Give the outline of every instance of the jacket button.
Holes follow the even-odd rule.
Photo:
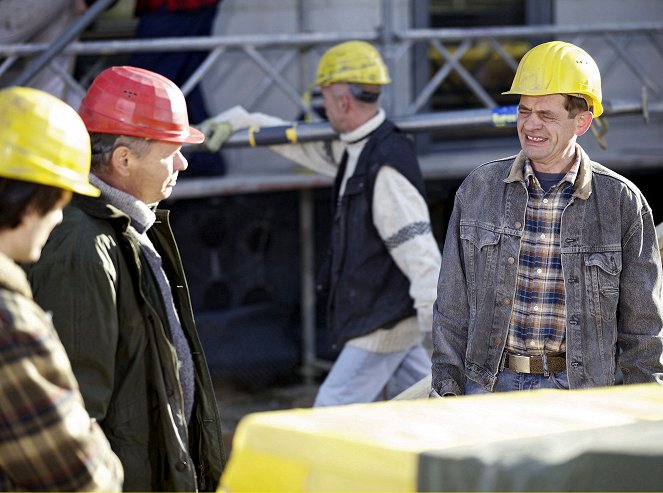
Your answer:
[[[509,257],[507,260],[508,263],[510,264],[514,264],[515,260],[515,258],[513,257]]]
[[[188,465],[186,461],[180,461],[175,464],[175,467],[178,472],[183,472],[187,470],[188,469]]]
[[[520,229],[522,227],[522,223],[520,221],[516,221],[514,224],[514,226],[516,229]]]
[[[511,301],[509,298],[504,298],[503,301],[504,305],[510,305]]]

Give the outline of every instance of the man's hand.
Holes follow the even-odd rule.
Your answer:
[[[241,106],[237,105],[213,117],[206,119],[196,127],[205,134],[205,142],[201,144],[212,152],[217,152],[233,132],[251,126],[250,114]]]

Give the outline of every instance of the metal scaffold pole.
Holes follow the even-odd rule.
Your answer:
[[[506,126],[515,125],[517,106],[503,106],[490,109],[463,110],[420,114],[404,117],[397,117],[393,118],[396,125],[402,130],[409,133],[426,132],[432,132],[446,129],[473,128],[495,126]],[[225,148],[236,147],[261,146],[335,139],[337,135],[327,122],[316,122],[314,123],[295,123],[291,125],[272,127],[246,129],[235,132],[224,144]],[[616,100],[604,102],[604,117],[634,114],[642,114],[646,120],[651,113],[663,113],[663,102],[649,103],[644,100]]]
[[[49,48],[36,58],[10,85],[15,86],[22,86],[27,84],[56,56],[61,52],[104,10],[114,1],[112,0],[98,0],[89,8],[63,33],[56,39],[52,43]]]

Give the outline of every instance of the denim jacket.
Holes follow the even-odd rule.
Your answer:
[[[619,363],[625,383],[651,382],[663,374],[663,285],[660,256],[651,209],[636,186],[623,177],[593,161],[577,146],[581,161],[574,193],[562,216],[560,237],[562,267],[566,292],[566,357],[569,387],[573,389],[615,384],[615,365]],[[491,390],[495,384],[505,346],[515,291],[518,259],[528,197],[523,171],[525,157],[522,152],[515,156],[487,163],[470,173],[457,192],[444,247],[436,301],[433,311],[433,350],[432,361],[433,389],[439,394],[463,394],[466,377]]]

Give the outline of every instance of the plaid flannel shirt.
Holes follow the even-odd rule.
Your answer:
[[[522,237],[518,265],[515,295],[511,315],[506,348],[508,352],[518,354],[537,355],[561,352],[565,351],[566,318],[565,289],[561,262],[560,235],[561,217],[572,196],[574,190],[573,186],[579,170],[581,156],[577,155],[575,163],[559,183],[546,192],[541,187],[533,171],[530,161],[526,158],[524,173],[529,195],[526,209],[525,226]]]
[[[5,491],[121,491],[123,478],[122,467],[99,426],[87,413],[66,353],[47,315],[33,302],[28,282],[22,269],[0,253],[0,490]]]

